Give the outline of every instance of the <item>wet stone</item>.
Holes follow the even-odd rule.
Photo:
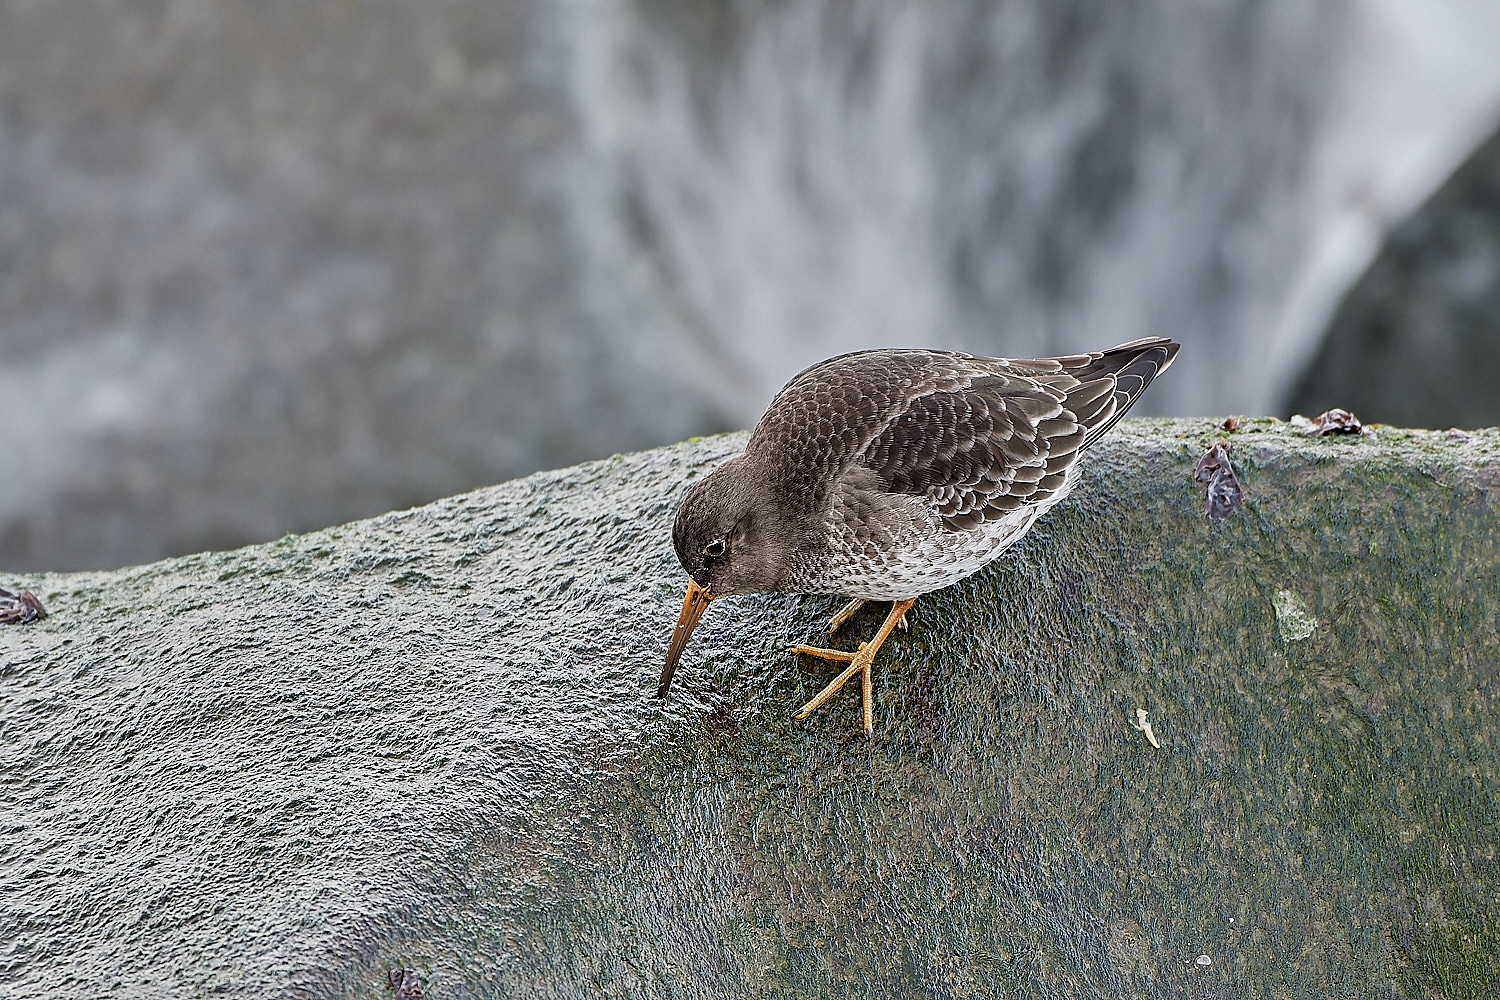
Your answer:
[[[888,611],[878,603],[825,637],[837,597],[727,597],[709,606],[665,704],[654,694],[685,581],[669,543],[672,514],[687,485],[743,445],[739,434],[552,471],[406,511],[231,552],[206,553],[108,573],[40,574],[5,581],[40,598],[49,617],[0,631],[0,878],[5,900],[0,966],[14,995],[89,1000],[150,984],[152,997],[265,995],[389,1000],[411,975],[429,997],[1183,996],[1209,982],[1231,996],[1324,996],[1357,982],[1364,997],[1482,995],[1500,977],[1493,819],[1500,796],[1500,552],[1500,432],[1381,431],[1379,438],[1308,437],[1259,417],[1233,431],[1235,471],[1248,495],[1234,517],[1208,524],[1194,465],[1224,432],[1217,421],[1126,420],[1089,453],[1080,487],[1006,557],[966,582],[921,599],[875,661],[875,736],[863,736],[856,684],[801,723],[790,717],[840,666],[787,651],[799,642],[857,647]]]

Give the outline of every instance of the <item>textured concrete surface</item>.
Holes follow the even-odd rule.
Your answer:
[[[1377,437],[1306,439],[1273,420],[1248,421],[1230,437],[1247,505],[1210,526],[1192,465],[1221,431],[1211,421],[1126,421],[1094,450],[1081,487],[1005,559],[960,586],[923,598],[876,662],[877,734],[861,735],[857,691],[848,689],[804,723],[790,713],[827,680],[827,664],[790,657],[786,646],[818,636],[834,598],[767,596],[722,600],[709,609],[664,706],[652,694],[683,581],[668,542],[671,511],[688,484],[743,441],[726,436],[545,473],[411,510],[232,552],[204,553],[123,571],[5,577],[0,585],[36,591],[52,615],[0,634],[0,991],[45,997],[389,997],[392,971],[412,970],[431,997],[1013,996],[1074,997],[1489,996],[1499,978],[1500,682],[1500,432],[1463,438],[1382,428]],[[857,616],[843,642],[875,627],[878,607]],[[1159,747],[1133,725],[1144,709]]]

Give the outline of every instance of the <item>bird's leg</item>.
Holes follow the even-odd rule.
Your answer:
[[[915,599],[895,601],[884,623],[870,642],[862,644],[856,653],[799,645],[793,648],[793,652],[829,659],[849,661],[849,666],[795,714],[796,719],[804,718],[839,690],[856,672],[861,673],[865,732],[868,736],[873,734],[873,695],[871,667],[874,657],[891,631],[915,602]]]
[[[832,634],[849,621],[858,610],[866,603],[864,599],[855,598],[847,603],[842,609],[831,618],[827,630],[827,634]]]

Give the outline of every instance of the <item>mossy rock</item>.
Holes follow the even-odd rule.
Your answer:
[[[663,705],[652,695],[684,580],[669,546],[670,515],[687,484],[744,443],[734,434],[537,475],[416,509],[236,551],[197,555],[121,571],[3,578],[39,594],[52,616],[33,625],[0,627],[2,971],[17,997],[390,996],[389,971],[415,969],[429,997],[1007,996],[1492,997],[1500,980],[1500,554],[1500,431],[1459,436],[1381,428],[1376,437],[1306,439],[1277,421],[1251,420],[1229,436],[1248,502],[1225,521],[1207,523],[1192,464],[1221,431],[1212,422],[1129,420],[1095,448],[1082,486],[1007,557],[967,582],[922,599],[876,661],[876,736],[861,733],[856,684],[802,723],[790,713],[827,680],[830,665],[784,652],[820,635],[835,598],[768,595],[714,602]],[[875,627],[878,606],[845,626],[851,645]],[[1159,748],[1132,724],[1145,709]]]

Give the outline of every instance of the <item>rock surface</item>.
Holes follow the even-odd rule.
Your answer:
[[[1274,420],[1249,420],[1229,436],[1247,504],[1210,527],[1193,463],[1222,432],[1213,422],[1129,420],[1096,448],[1081,487],[1006,558],[969,581],[921,600],[876,662],[877,734],[863,738],[852,687],[800,724],[789,713],[827,679],[825,663],[790,658],[784,647],[818,635],[833,598],[768,596],[717,601],[698,630],[665,706],[651,697],[683,581],[668,542],[671,511],[688,483],[742,444],[736,435],[594,462],[304,536],[122,570],[0,580],[38,593],[51,617],[0,629],[0,987],[7,995],[60,997],[388,997],[392,973],[410,969],[429,997],[1310,996],[1356,987],[1362,996],[1479,995],[1498,981],[1500,730],[1500,431],[1461,438],[1382,428],[1376,438],[1305,439]],[[876,608],[852,621],[846,643],[874,627]],[[1144,709],[1159,749],[1133,726]]]

